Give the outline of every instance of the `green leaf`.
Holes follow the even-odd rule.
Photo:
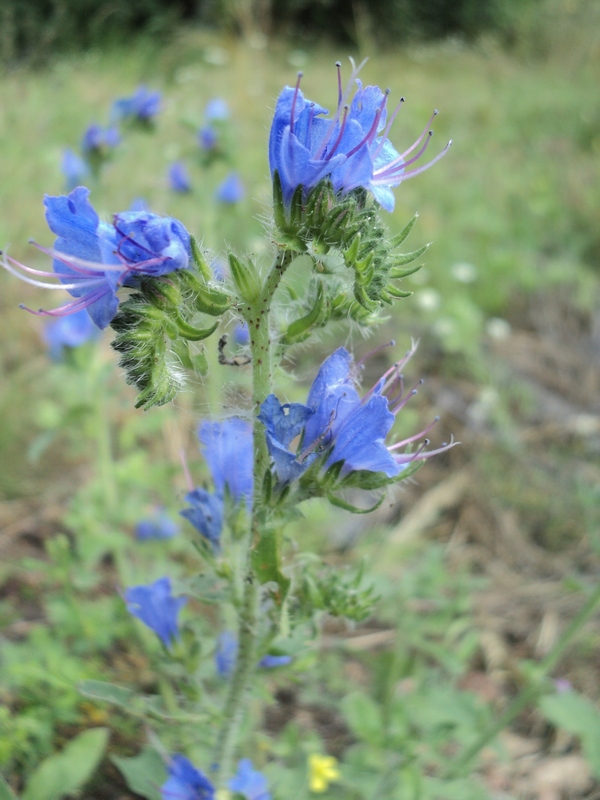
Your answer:
[[[51,756],[43,761],[32,774],[21,800],[57,800],[78,790],[87,782],[96,769],[105,752],[109,732],[107,728],[95,728],[84,731],[67,745],[61,753]]]
[[[131,710],[132,705],[136,696],[134,691],[125,687],[110,683],[96,680],[84,680],[79,683],[78,688],[79,692],[85,696],[97,700],[101,700]]]
[[[547,719],[553,724],[575,734],[580,738],[584,753],[589,762],[595,777],[600,778],[600,712],[589,699],[572,690],[566,692],[544,696],[538,702],[539,708]]]
[[[307,314],[291,323],[282,339],[282,343],[290,345],[302,341],[310,335],[311,330],[314,326],[319,325],[327,318],[327,302],[324,290],[324,285],[322,281],[319,281],[314,305]]]
[[[162,795],[159,788],[167,779],[167,771],[160,755],[151,746],[145,746],[138,756],[130,758],[111,756],[111,760],[123,775],[129,789],[147,800],[162,800]]]
[[[284,601],[289,589],[291,582],[281,571],[281,554],[280,531],[272,527],[266,527],[262,532],[260,539],[252,552],[252,564],[255,572],[261,584],[273,581],[277,583],[281,594],[277,599],[280,604]]]
[[[383,740],[383,725],[381,711],[378,705],[367,695],[361,692],[353,692],[345,696],[341,703],[342,710],[353,733],[360,739],[374,746],[380,746]]]
[[[11,788],[0,774],[0,800],[18,800],[18,798]]]

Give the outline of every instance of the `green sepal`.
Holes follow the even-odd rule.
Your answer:
[[[383,503],[385,498],[385,494],[382,495],[378,501],[371,507],[367,509],[361,509],[353,505],[330,492],[327,492],[326,496],[330,503],[335,506],[354,514],[368,514],[378,509]]]
[[[228,310],[231,305],[230,297],[219,290],[213,289],[207,286],[200,286],[198,289],[194,299],[194,306],[199,312],[207,314],[211,316],[221,316]]]
[[[430,246],[431,243],[427,243],[416,250],[406,254],[390,255],[390,263],[392,269],[398,267],[408,264],[415,260],[425,253]]]
[[[310,311],[304,316],[289,325],[286,332],[282,338],[282,344],[289,345],[299,343],[308,337],[315,326],[324,324],[328,316],[328,304],[323,282],[321,279],[317,286],[315,302]]]
[[[422,268],[421,264],[405,269],[392,268],[389,273],[388,277],[391,279],[401,279],[415,273]]]
[[[283,231],[287,226],[287,222],[281,181],[278,170],[275,170],[273,176],[273,197],[274,219],[275,224],[278,229]]]
[[[255,265],[247,265],[240,261],[231,251],[228,255],[232,278],[240,294],[240,298],[251,305],[256,299],[260,292],[260,285]]]
[[[357,260],[361,243],[361,234],[359,230],[356,234],[347,250],[345,250],[343,254],[346,266],[351,267]]]
[[[338,480],[344,465],[344,460],[339,460],[332,464],[326,471],[322,479],[322,488],[326,491],[334,487]]]
[[[263,501],[265,505],[269,505],[271,500],[273,487],[273,477],[271,469],[267,469],[264,476],[263,483],[263,492],[262,490]]]
[[[219,321],[215,322],[213,325],[203,329],[195,328],[184,321],[178,312],[175,317],[175,321],[179,335],[185,339],[192,341],[200,341],[210,336],[217,328],[219,324]]]
[[[281,530],[271,526],[267,526],[262,529],[260,538],[252,551],[251,559],[254,573],[261,584],[275,581],[280,589],[274,598],[277,604],[281,606],[288,593],[292,581],[281,572]]]
[[[198,268],[203,277],[207,282],[213,279],[213,274],[194,236],[190,236],[190,247],[194,262]]]
[[[297,227],[301,222],[304,209],[303,195],[304,191],[303,187],[300,183],[296,188],[292,197],[290,208],[290,226],[293,228]]]
[[[390,240],[390,249],[394,249],[402,244],[406,239],[410,233],[416,222],[420,214],[417,212],[404,228]]]
[[[406,298],[412,296],[413,292],[411,291],[403,291],[395,287],[390,284],[389,283],[385,290],[390,295],[395,298]]]
[[[356,488],[367,490],[374,490],[386,487],[396,479],[388,477],[385,472],[381,471],[374,472],[367,470],[355,470],[350,472],[342,478],[335,488],[337,489]]]
[[[366,310],[370,312],[375,311],[378,307],[377,302],[371,300],[366,293],[363,287],[355,283],[354,290],[354,295],[358,303]]]

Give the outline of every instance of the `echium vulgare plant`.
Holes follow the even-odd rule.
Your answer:
[[[421,161],[431,136],[428,124],[418,140],[399,153],[388,137],[403,100],[388,110],[389,91],[362,85],[355,64],[345,88],[338,63],[338,98],[334,113],[305,97],[299,85],[285,87],[277,100],[269,138],[268,154],[273,187],[273,212],[267,233],[273,247],[273,262],[265,271],[254,259],[229,252],[229,278],[215,277],[209,259],[181,222],[146,211],[123,211],[102,222],[89,200],[89,190],[79,185],[67,196],[45,197],[46,221],[57,238],[51,248],[37,246],[52,258],[52,272],[35,269],[4,255],[4,268],[35,286],[67,291],[71,298],[59,308],[31,312],[58,318],[85,312],[98,328],[113,327],[113,343],[128,382],[138,388],[137,407],[147,409],[170,402],[185,383],[187,371],[206,372],[208,361],[198,343],[214,334],[224,316],[233,314],[249,342],[252,391],[252,412],[199,423],[198,435],[213,487],[190,485],[181,514],[191,524],[204,564],[201,584],[176,584],[166,576],[146,585],[128,587],[123,594],[129,611],[157,635],[166,654],[186,675],[185,703],[197,705],[188,716],[200,729],[190,738],[213,750],[202,770],[181,753],[167,756],[167,776],[161,790],[164,800],[213,798],[219,788],[249,798],[271,798],[265,778],[246,757],[234,767],[249,686],[265,669],[286,669],[298,647],[295,627],[319,610],[354,620],[365,619],[377,597],[361,571],[328,570],[324,565],[294,569],[303,553],[287,553],[282,531],[301,501],[320,496],[336,506],[362,513],[371,509],[353,505],[358,489],[373,494],[378,506],[388,486],[405,479],[429,458],[453,446],[453,441],[430,448],[427,436],[433,425],[397,441],[393,433],[395,419],[417,390],[405,385],[403,371],[414,351],[414,345],[371,387],[360,389],[361,364],[342,346],[322,361],[304,404],[282,402],[273,390],[273,361],[335,320],[351,320],[355,326],[373,326],[382,310],[408,294],[396,282],[419,268],[413,264],[426,249],[397,253],[415,223],[415,216],[398,235],[389,237],[379,211],[394,209],[393,189],[441,159],[447,147],[429,161]],[[178,620],[190,611],[185,599],[206,584],[206,570],[216,577],[219,601],[231,611],[217,638],[214,679],[220,679],[224,695],[223,708],[202,707],[200,686],[207,671],[197,671],[199,647]],[[285,272],[299,257],[310,274],[304,297],[279,291]],[[320,791],[339,775],[332,759],[316,756],[311,783]],[[119,114],[142,114],[130,99],[118,104]]]

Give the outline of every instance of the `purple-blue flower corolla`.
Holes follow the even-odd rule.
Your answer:
[[[198,436],[202,446],[202,451],[209,467],[216,491],[223,496],[226,486],[236,502],[244,500],[249,504],[251,500],[253,487],[253,448],[252,427],[249,422],[237,417],[231,417],[220,422],[202,421],[198,430]]]
[[[157,91],[151,91],[141,84],[131,97],[117,99],[113,104],[112,112],[112,116],[118,119],[134,119],[141,122],[146,123],[150,122],[157,116],[161,109],[162,99],[161,93]]]
[[[316,458],[327,455],[322,468],[326,469],[339,461],[343,462],[341,476],[360,470],[383,473],[389,478],[395,477],[411,462],[428,458],[451,447],[447,444],[434,451],[423,450],[429,442],[425,437],[437,419],[422,432],[387,447],[385,441],[397,414],[417,390],[405,391],[403,377],[400,371],[414,353],[414,348],[381,377],[375,386],[361,398],[356,388],[356,369],[351,355],[344,348],[340,348],[324,361],[310,389],[306,405],[295,403],[282,405],[274,395],[269,395],[261,407],[259,418],[264,423],[268,447],[280,483],[287,483],[300,477]],[[423,438],[425,443],[413,453],[397,453],[398,450]],[[300,443],[297,450],[290,450],[291,442],[300,436]]]
[[[243,795],[248,800],[271,800],[271,795],[268,790],[267,778],[260,772],[254,769],[251,759],[241,759],[238,764],[238,769],[236,774],[227,784],[228,788],[232,791]]]
[[[216,149],[218,142],[218,135],[213,125],[208,124],[200,128],[197,135],[198,143],[203,150],[212,151]]]
[[[180,193],[189,193],[192,189],[191,181],[186,166],[180,161],[176,161],[169,167],[168,176],[169,186],[171,190]]]
[[[45,196],[47,225],[58,236],[51,250],[37,245],[39,249],[53,257],[53,273],[30,268],[7,256],[2,264],[6,269],[26,282],[42,288],[66,290],[76,299],[54,310],[27,311],[32,313],[60,317],[86,309],[94,323],[102,329],[108,326],[116,313],[119,301],[117,291],[122,286],[135,287],[142,276],[157,277],[188,266],[191,258],[190,237],[182,223],[170,217],[162,217],[147,211],[136,212],[128,211],[114,215],[112,224],[102,222],[88,199],[90,191],[81,185],[66,196]],[[58,278],[59,284],[48,283],[48,278]]]
[[[222,494],[217,492],[211,493],[199,486],[186,494],[185,500],[192,507],[184,509],[180,512],[212,546],[214,552],[218,552],[220,548],[220,537],[223,525],[224,502]]]
[[[187,603],[187,598],[183,597],[176,598],[172,596],[171,583],[169,577],[163,577],[151,584],[127,588],[124,594],[128,611],[139,619],[156,633],[168,649],[173,641],[179,638],[179,632],[177,618],[179,611]]]
[[[233,172],[228,175],[216,189],[215,196],[217,200],[225,204],[233,205],[241,201],[245,195],[245,187],[238,173]]]
[[[97,153],[109,150],[116,147],[121,141],[119,130],[114,126],[105,128],[93,122],[85,131],[82,139],[81,146],[82,151],[87,154]]]
[[[218,674],[223,677],[228,677],[233,671],[237,659],[238,643],[236,636],[230,631],[224,631],[219,635],[215,652],[215,664]],[[283,655],[265,654],[258,663],[258,667],[264,669],[274,669],[279,667],[286,666],[291,663],[293,659],[290,655]]]
[[[184,756],[180,754],[174,754],[167,765],[169,775],[168,779],[160,788],[164,800],[214,800],[215,794],[215,789],[213,785],[203,773],[195,768],[191,762]]]
[[[223,121],[229,118],[230,112],[227,102],[222,98],[216,97],[207,102],[204,112],[204,116],[207,121]]]
[[[92,321],[89,315],[84,309],[69,316],[50,321],[45,325],[43,335],[49,350],[49,355],[52,360],[59,361],[63,358],[64,348],[76,348],[91,340],[99,335],[99,331]]]
[[[62,172],[65,178],[66,190],[70,191],[87,180],[90,176],[90,170],[88,165],[79,155],[69,148],[65,148],[63,152],[61,167]]]
[[[170,516],[163,511],[158,511],[153,517],[142,520],[136,524],[135,535],[139,541],[160,540],[165,540],[172,539],[179,531],[179,527]]]
[[[338,105],[332,118],[326,117],[328,110],[305,98],[299,86],[302,73],[298,73],[298,81],[295,87],[285,86],[277,101],[269,138],[269,160],[272,178],[276,170],[281,181],[284,201],[288,207],[297,186],[303,186],[305,195],[322,179],[329,178],[336,192],[343,195],[359,187],[369,190],[384,209],[392,212],[395,201],[392,189],[403,181],[419,174],[439,160],[447,151],[449,145],[431,161],[419,166],[413,166],[422,156],[431,137],[429,127],[435,112],[421,135],[408,149],[399,154],[387,138],[393,122],[403,103],[403,97],[388,118],[387,104],[389,91],[383,92],[376,86],[363,87],[357,76],[364,62],[357,69],[352,60],[353,70],[346,89],[342,88],[340,64],[336,64],[338,71]],[[358,87],[350,101],[355,81]]]

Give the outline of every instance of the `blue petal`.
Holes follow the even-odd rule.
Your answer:
[[[394,415],[389,411],[387,398],[383,396],[373,395],[367,403],[358,407],[335,432],[334,448],[327,462],[328,466],[340,460],[344,460],[343,474],[357,470],[381,471],[391,478],[399,473],[399,467],[385,445],[384,440],[395,420]]]
[[[280,444],[287,448],[295,437],[299,435],[308,419],[314,412],[307,406],[298,403],[286,404],[282,405],[274,394],[270,394],[263,403],[258,418],[265,426],[268,433]]]
[[[143,585],[126,589],[124,594],[128,611],[139,619],[156,633],[168,649],[173,641],[179,636],[177,617],[179,610],[188,602],[186,597],[174,598],[171,593],[171,583],[169,577],[164,577],[147,586]]]
[[[203,446],[203,452],[209,466],[215,487],[218,493],[223,493],[226,485],[236,501],[244,499],[250,504],[253,487],[253,448],[252,427],[248,421],[233,417],[220,422],[203,421],[199,426],[198,435]]]
[[[220,539],[223,523],[223,500],[221,495],[210,493],[202,488],[197,488],[185,495],[185,501],[193,507],[180,511],[181,516],[185,517],[212,545],[216,552],[220,546]]]
[[[50,228],[59,238],[55,245],[56,249],[66,252],[61,245],[65,242],[70,244],[69,254],[93,262],[101,262],[101,256],[98,244],[97,232],[99,221],[98,215],[88,199],[90,192],[86,187],[81,186],[76,188],[67,196],[45,196],[44,201],[47,222]]]
[[[213,800],[215,795],[215,788],[205,775],[194,767],[192,763],[184,756],[176,753],[171,759],[168,766],[169,778],[160,788],[164,800]]]
[[[269,453],[273,460],[275,469],[279,482],[285,484],[293,481],[300,477],[314,459],[314,453],[302,462],[299,462],[295,453],[288,450],[267,432],[266,436]]]
[[[248,759],[242,759],[238,764],[238,769],[236,775],[229,781],[227,785],[230,790],[242,794],[248,800],[270,800],[271,796],[268,790],[267,778],[261,773],[253,768],[252,760]]]

